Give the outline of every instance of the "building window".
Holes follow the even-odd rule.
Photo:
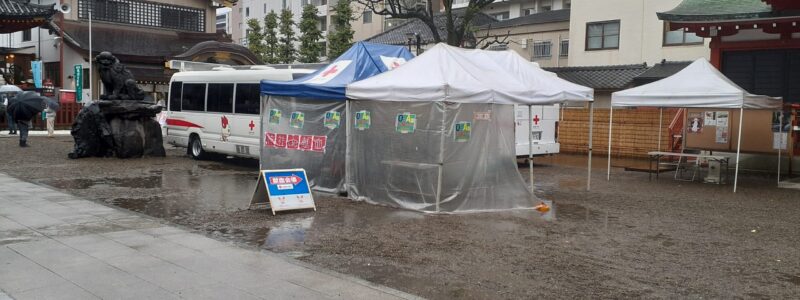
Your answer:
[[[82,81],[83,81],[82,85],[82,89],[87,90],[90,88],[90,82],[88,74],[90,74],[88,68],[84,68],[82,74]]]
[[[508,50],[508,45],[506,44],[496,44],[489,47],[488,48],[489,51],[503,51]]]
[[[563,3],[563,9],[570,9],[571,7],[571,1],[569,0],[564,0]]]
[[[372,12],[370,11],[364,11],[362,17],[363,24],[368,24],[372,23]]]
[[[205,31],[205,10],[196,8],[150,2],[131,0],[78,0],[78,19],[87,20],[91,11],[93,20],[153,27],[167,28],[180,30],[201,32]]]
[[[669,31],[669,26],[664,22],[663,45],[667,46],[682,45],[702,44],[704,41],[704,39],[691,32],[687,32],[682,29],[675,30],[673,31]]]
[[[383,29],[384,31],[395,27],[406,21],[406,19],[392,18],[388,16],[384,19],[384,27]]]
[[[27,29],[23,31],[22,32],[22,42],[31,41],[32,37],[31,38],[32,33],[31,29]]]
[[[319,30],[324,32],[325,31],[327,30],[327,16],[318,16],[317,18],[318,22],[318,26]]]
[[[562,40],[560,43],[559,56],[562,57],[566,57],[568,56],[569,48],[569,40]]]
[[[493,14],[490,16],[498,20],[505,20],[509,19],[510,14],[507,11],[505,12]]]
[[[536,59],[546,58],[550,58],[551,56],[552,43],[549,41],[534,41],[533,46],[533,58]]]
[[[245,17],[249,17],[250,13],[249,7],[246,7],[245,10]]]
[[[263,5],[263,13],[266,14],[267,12],[267,5],[265,2]]]
[[[44,78],[49,79],[53,82],[54,86],[60,87],[61,85],[60,62],[43,62],[44,72]]]
[[[620,20],[615,20],[613,21],[591,23],[587,23],[586,46],[586,50],[619,49],[620,30]]]
[[[536,13],[536,10],[533,8],[522,9],[522,15],[525,16],[531,15]]]
[[[540,0],[540,7],[538,11],[540,12],[551,11],[552,9],[553,4],[553,0]]]

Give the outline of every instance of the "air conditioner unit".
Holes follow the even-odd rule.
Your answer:
[[[527,9],[523,9],[523,15],[526,16],[531,15],[536,13],[536,12],[535,8],[529,8]]]

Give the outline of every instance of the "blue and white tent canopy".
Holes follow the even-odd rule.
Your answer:
[[[261,92],[264,95],[321,99],[346,100],[345,89],[347,84],[360,80],[394,69],[414,57],[405,47],[362,42],[357,42],[349,49],[329,65],[313,73],[292,81],[279,81],[261,80]]]

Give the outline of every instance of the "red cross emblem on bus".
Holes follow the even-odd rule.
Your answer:
[[[322,77],[326,77],[331,74],[335,74],[338,70],[336,65],[333,65],[331,68],[322,73]]]
[[[253,120],[251,120],[251,121],[248,126],[249,126],[251,131],[254,129],[255,125]]]
[[[540,120],[538,116],[539,115],[535,115],[535,117],[531,120],[533,120],[535,125],[538,125],[538,123]]]

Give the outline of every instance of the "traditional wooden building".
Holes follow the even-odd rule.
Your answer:
[[[710,59],[713,65],[734,82],[751,93],[783,97],[786,104],[785,113],[791,114],[791,126],[783,126],[790,131],[788,152],[794,156],[800,155],[800,84],[800,1],[792,0],[684,0],[672,10],[658,13],[658,17],[667,23],[671,30],[682,30],[711,39],[710,47],[711,51]]]

